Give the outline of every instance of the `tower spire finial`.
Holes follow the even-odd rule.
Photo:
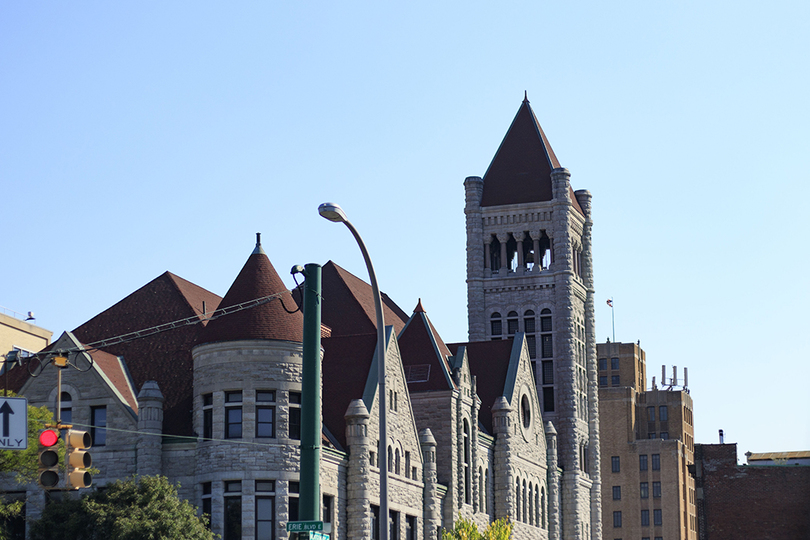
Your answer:
[[[528,103],[527,92],[527,90],[524,90],[524,102]]]
[[[261,242],[261,233],[257,231],[256,236],[256,245],[253,251],[253,254],[265,254],[264,250],[262,249]]]

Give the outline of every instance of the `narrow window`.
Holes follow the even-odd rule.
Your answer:
[[[545,385],[554,385],[554,372],[553,361],[542,361],[542,383]]]
[[[603,387],[607,387],[608,385],[608,379],[606,375],[600,375],[599,378],[599,386]]]
[[[400,540],[400,513],[396,511],[389,511],[389,540]]]
[[[656,498],[660,498],[661,496],[661,483],[660,481],[657,481],[653,482],[653,497]]]
[[[639,455],[639,470],[642,471],[647,471],[648,469],[648,456],[646,455]]]
[[[404,470],[404,474],[407,478],[410,473],[411,469],[411,461],[410,452],[405,450],[404,455],[404,459],[405,463]]]
[[[289,510],[288,521],[299,521],[299,503],[300,483],[295,481],[290,481],[288,485],[288,500]]]
[[[613,486],[612,489],[613,500],[621,500],[621,486]]]
[[[256,437],[261,438],[275,438],[275,391],[256,391]]]
[[[463,420],[463,449],[464,485],[464,500],[466,504],[471,504],[471,461],[470,434],[469,425],[466,419]]]
[[[405,540],[416,540],[417,527],[416,524],[416,517],[408,515],[407,514],[405,524]]]
[[[620,470],[620,457],[618,456],[612,456],[611,458],[611,462],[612,472],[616,473],[621,471]]]
[[[491,337],[493,340],[497,340],[501,339],[502,333],[502,322],[500,313],[496,312],[491,315]]]
[[[524,314],[524,331],[526,334],[527,345],[529,350],[530,359],[535,359],[537,356],[535,330],[535,314],[533,310],[527,310]]]
[[[545,491],[544,486],[541,490],[541,526],[544,530],[546,527],[546,502]]]
[[[607,369],[607,359],[605,358],[600,358],[598,361],[598,369],[601,371],[606,371]]]
[[[242,438],[242,391],[229,391],[225,393],[225,439]]]
[[[651,455],[652,459],[652,470],[660,470],[660,454],[653,454]]]
[[[98,406],[96,407],[91,407],[91,430],[92,446],[106,446],[107,411],[105,406]]]
[[[401,473],[401,468],[400,453],[399,448],[395,448],[395,468],[394,473],[398,475],[402,474]]]
[[[653,510],[654,520],[654,525],[657,526],[661,526],[662,524],[662,510],[660,509],[655,509]]]
[[[289,439],[301,440],[301,393],[291,391],[289,394]]]
[[[242,512],[241,481],[225,481],[224,486],[224,519],[223,540],[241,540],[242,534]]]
[[[641,499],[645,499],[649,498],[649,493],[648,482],[641,482],[640,485],[640,497]]]
[[[668,409],[666,405],[664,405],[659,407],[659,419],[661,422],[668,421]]]
[[[202,395],[203,411],[203,427],[202,431],[204,439],[213,439],[213,394],[207,393]]]
[[[611,358],[611,370],[619,370],[619,358]]]
[[[612,375],[611,378],[611,385],[614,386],[620,386],[620,376],[618,375]]]
[[[70,392],[61,392],[60,399],[60,417],[62,422],[68,424],[72,423],[72,398]]]
[[[206,526],[210,531],[211,525],[210,521],[212,512],[212,482],[205,482],[201,484],[202,490],[201,510],[203,515],[206,516],[207,520]]]
[[[551,311],[546,308],[541,311],[540,323],[541,341],[541,358],[553,358],[552,323]]]
[[[614,511],[613,514],[613,524],[614,528],[618,528],[622,527],[622,512],[620,511]]]
[[[655,407],[650,405],[647,409],[648,422],[655,422]]]
[[[518,314],[514,311],[510,311],[507,315],[507,334],[510,336],[514,335],[518,330]]]
[[[543,390],[544,412],[554,412],[555,408],[555,404],[554,387],[544,387]]]
[[[275,526],[275,482],[272,480],[255,480],[255,516],[256,540],[274,540]]]
[[[328,495],[323,495],[322,500],[322,509],[323,521],[326,523],[333,523],[334,503],[334,496]]]
[[[649,526],[649,510],[645,509],[641,511],[641,526]]]
[[[379,507],[374,504],[370,505],[371,513],[371,532],[372,540],[379,540]]]

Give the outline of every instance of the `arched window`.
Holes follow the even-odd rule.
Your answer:
[[[543,486],[541,489],[540,514],[541,512],[541,526],[544,530],[546,527],[546,509],[545,490]]]
[[[528,498],[527,503],[528,517],[527,521],[529,525],[534,525],[534,507],[533,500],[534,502],[533,491],[533,487],[531,483],[529,483],[528,490]]]
[[[522,490],[523,488],[522,501],[522,510],[523,522],[527,522],[527,501],[526,482],[527,481],[523,480],[523,485]]]
[[[507,334],[512,337],[518,330],[518,314],[514,311],[510,311],[507,315]]]
[[[395,448],[395,474],[399,475],[401,474],[400,459],[400,453],[399,448]]]
[[[483,469],[479,465],[478,473],[479,473],[478,477],[479,497],[479,512],[485,512],[485,498],[484,500],[485,495],[484,480]]]
[[[463,457],[464,479],[464,502],[467,504],[471,504],[471,459],[470,436],[470,432],[469,425],[466,419],[463,420]]]
[[[521,490],[520,479],[518,479],[516,486],[516,521],[521,521],[521,511],[520,513],[521,505]]]
[[[540,516],[541,508],[540,501],[539,486],[535,484],[534,488],[535,492],[535,518],[534,523],[536,526],[540,526]]]
[[[393,450],[391,446],[388,446],[387,451],[387,459],[388,471],[391,472],[393,471]]]
[[[502,335],[502,321],[500,312],[496,312],[491,315],[491,340],[500,340]]]
[[[484,484],[485,488],[484,489],[484,501],[483,510],[485,513],[489,513],[488,503],[489,499],[488,494],[489,496],[489,479],[488,468],[484,472],[485,477]]]
[[[500,243],[496,236],[493,235],[490,244],[490,269],[493,274],[497,274],[501,266],[501,252]]]
[[[69,392],[63,391],[60,395],[60,418],[63,423],[72,423],[72,397]]]

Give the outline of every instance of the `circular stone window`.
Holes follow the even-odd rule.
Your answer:
[[[531,426],[531,408],[528,396],[524,394],[521,400],[521,415],[522,419],[523,427],[527,429]]]

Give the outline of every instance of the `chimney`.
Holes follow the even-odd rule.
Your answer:
[[[720,444],[724,444],[724,432],[721,428],[719,431],[719,442]]]

